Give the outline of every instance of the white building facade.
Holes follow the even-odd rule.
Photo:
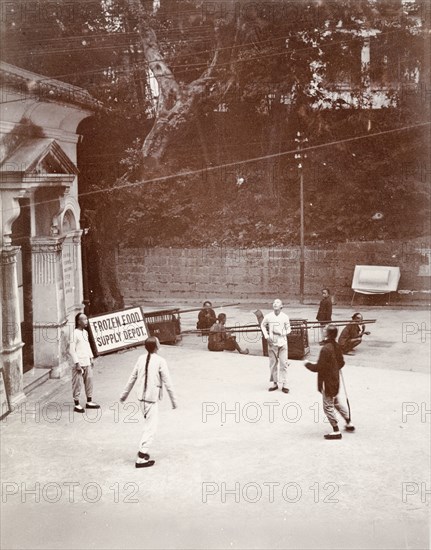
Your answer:
[[[2,62],[0,72],[2,95],[0,117],[0,196],[1,258],[0,281],[2,308],[0,318],[0,356],[6,390],[12,405],[25,400],[25,394],[42,379],[57,378],[64,374],[69,365],[69,346],[74,317],[83,307],[80,212],[78,198],[77,161],[78,125],[85,118],[92,115],[99,105],[86,91],[71,85],[30,72]]]

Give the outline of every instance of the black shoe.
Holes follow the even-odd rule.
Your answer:
[[[329,440],[338,439],[342,439],[342,434],[339,432],[332,432],[334,433],[325,434],[324,437],[325,439]]]
[[[83,407],[80,405],[75,405],[74,410],[74,412],[80,413],[84,413],[85,412]]]
[[[286,387],[283,387],[282,390],[282,392],[287,394],[287,392],[288,394],[290,390]]]
[[[92,402],[87,402],[86,407],[86,409],[100,409],[100,405],[97,404]]]
[[[271,387],[267,390],[271,392],[272,391],[274,391],[278,389],[278,385],[276,385]]]
[[[155,463],[155,461],[153,460],[149,460],[141,463],[136,462],[135,465],[136,468],[144,468],[153,466]]]
[[[348,424],[345,426],[345,430],[348,432],[353,432],[355,431],[355,427],[352,425]]]

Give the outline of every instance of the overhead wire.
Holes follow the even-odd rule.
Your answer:
[[[311,50],[318,48],[340,45],[352,41],[358,41],[357,36],[339,41],[331,41],[324,44],[321,44],[288,50],[281,52],[275,52],[271,54],[257,56],[230,61],[226,63],[218,63],[216,68],[223,66],[231,66],[232,63],[246,62],[269,57],[283,55],[290,55]],[[91,74],[96,74],[107,71],[130,70],[148,67],[149,63],[146,59],[140,62],[129,64],[120,65],[116,67],[112,64],[101,68],[88,71],[75,71],[71,73],[65,73],[38,80],[38,83],[52,79]],[[206,66],[207,62],[193,64],[180,64],[172,65],[167,63],[171,69],[185,67],[184,71],[176,71],[176,74],[181,74],[187,72],[190,68]],[[235,48],[241,48],[245,46],[259,44],[259,40],[248,43],[218,48],[218,51]],[[203,50],[196,52],[192,52],[193,56],[205,53],[212,53],[216,50],[213,47],[212,49]],[[394,29],[394,30],[379,34],[379,37],[398,32],[405,29]],[[152,60],[151,63],[156,62],[166,62],[165,58],[157,60]],[[284,37],[277,37],[276,40],[281,40],[291,37],[287,35]],[[263,43],[273,41],[274,37],[260,42]],[[73,50],[75,54],[79,50]],[[45,54],[48,52],[40,52]],[[139,47],[139,44],[135,46]]]
[[[135,182],[126,181],[118,186],[100,189],[95,189],[84,192],[78,193],[78,198],[101,194],[102,193],[112,193],[126,189],[139,187],[146,184],[159,183],[178,178],[196,175],[226,168],[240,166],[273,158],[278,158],[289,155],[293,155],[298,153],[298,149],[294,148],[289,150],[241,160],[221,164],[213,166],[207,166],[201,169],[190,170]],[[431,121],[427,121],[421,123],[403,126],[401,127],[342,139],[309,146],[301,148],[301,153],[338,145],[345,143],[349,143],[361,140],[408,130],[412,130],[422,128],[431,125]],[[38,205],[51,203],[58,199],[50,199],[35,203]],[[124,178],[127,174],[126,172],[120,179]]]

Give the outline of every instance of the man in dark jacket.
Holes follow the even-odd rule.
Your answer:
[[[352,432],[356,429],[350,422],[349,414],[346,408],[340,403],[338,395],[340,384],[340,370],[345,364],[340,346],[336,341],[338,330],[335,325],[329,324],[326,328],[326,338],[317,363],[305,362],[305,366],[310,370],[318,373],[318,391],[322,393],[323,401],[323,409],[333,429],[333,433],[324,435],[325,439],[341,439],[342,437],[338,427],[338,423],[336,415],[336,409],[346,422],[346,430]]]
[[[361,313],[355,313],[352,317],[352,321],[347,325],[344,328],[339,338],[339,344],[344,354],[349,354],[362,342],[362,338],[364,334],[369,336],[370,332],[365,330],[365,325],[360,323],[364,322]]]
[[[332,321],[332,299],[328,288],[324,288],[322,291],[322,299],[320,302],[318,312],[316,318],[320,323],[321,327],[321,334],[322,340],[319,344],[324,344],[325,326]]]
[[[216,315],[213,309],[212,310],[212,305],[210,301],[206,301],[203,303],[203,307],[200,311],[198,315],[197,329],[205,331],[211,328],[216,321]],[[203,334],[207,334],[204,331]]]

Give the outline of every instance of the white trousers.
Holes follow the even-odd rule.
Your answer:
[[[157,430],[158,420],[158,403],[151,403],[143,401],[139,401],[140,407],[144,418],[143,419],[144,425],[139,446],[139,450],[140,452],[149,454],[149,448],[152,443]]]
[[[281,346],[275,345],[268,343],[268,351],[270,363],[269,367],[270,369],[270,381],[276,384],[281,383],[284,387],[287,382],[288,351],[287,339],[285,339],[285,343]]]

